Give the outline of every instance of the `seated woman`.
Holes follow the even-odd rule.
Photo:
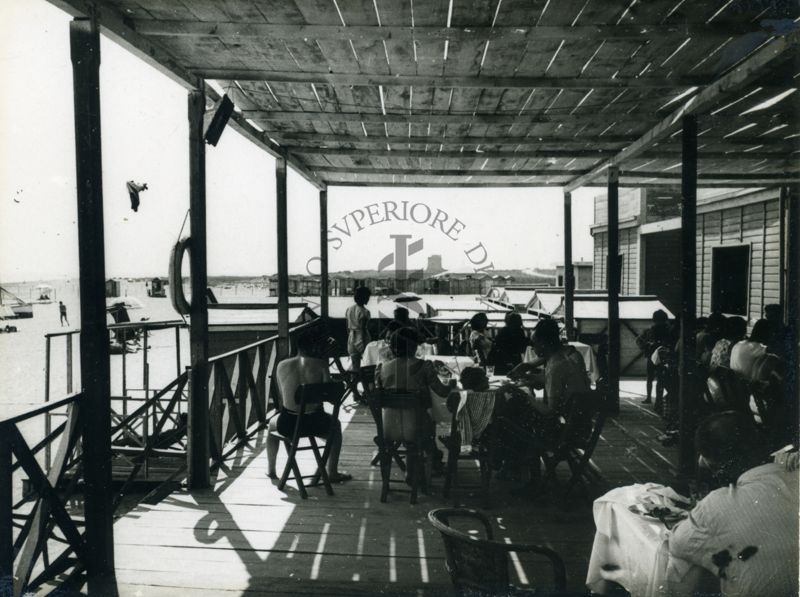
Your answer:
[[[432,362],[418,359],[416,355],[418,345],[416,332],[408,328],[401,328],[390,336],[389,343],[395,358],[378,365],[375,374],[375,384],[380,389],[401,392],[420,392],[425,399],[426,408],[430,406],[430,391],[445,399],[450,389],[441,382]],[[388,408],[383,410],[382,418],[385,438],[391,441],[414,441],[416,430],[416,423],[413,411]]]
[[[511,312],[505,316],[505,325],[497,334],[489,361],[495,365],[495,375],[505,375],[522,362],[522,357],[529,343],[523,327],[522,319],[519,313]]]

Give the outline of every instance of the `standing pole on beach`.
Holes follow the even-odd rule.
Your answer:
[[[697,156],[697,116],[689,115],[682,118],[682,161],[681,246],[681,292],[679,374],[679,470],[682,475],[692,475],[695,466],[694,445],[694,435],[696,407],[695,403],[697,394],[695,329],[696,307],[696,242]]]
[[[608,230],[607,278],[608,308],[608,405],[611,412],[619,412],[620,358],[621,343],[620,338],[619,297],[621,282],[621,269],[619,249],[619,168],[613,165],[608,168],[608,193],[607,208]]]
[[[92,19],[76,18],[70,24],[70,44],[73,69],[74,113],[76,154],[77,212],[79,254],[81,331],[80,340],[80,362],[83,399],[81,405],[82,454],[84,475],[85,521],[85,562],[89,594],[117,595],[114,566],[113,516],[113,494],[111,486],[111,436],[109,339],[106,321],[104,236],[99,74],[100,60],[100,39],[96,22]]]
[[[289,328],[288,299],[289,286],[288,271],[288,233],[287,210],[287,165],[286,158],[282,156],[276,158],[276,176],[277,232],[278,300],[278,332],[277,355],[279,360],[287,357],[289,353],[289,343],[288,332]]]
[[[207,290],[206,192],[205,147],[203,137],[205,102],[204,82],[198,79],[195,89],[188,93],[190,226],[191,234],[190,267],[191,298],[190,313],[190,359],[191,367],[189,383],[188,422],[188,484],[191,489],[201,489],[210,487],[209,440],[210,427],[209,420],[209,366]]]
[[[572,251],[572,196],[570,192],[564,192],[564,293],[565,323],[567,338],[570,341],[575,339],[574,320],[574,296],[575,284]]]
[[[327,186],[319,192],[320,228],[320,304],[321,314],[323,318],[329,317],[329,269],[328,258],[327,235]]]

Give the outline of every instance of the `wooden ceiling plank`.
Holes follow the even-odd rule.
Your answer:
[[[653,143],[668,136],[680,123],[680,117],[685,114],[701,113],[717,102],[722,95],[730,93],[732,89],[740,89],[759,75],[761,71],[767,69],[770,63],[791,52],[795,52],[800,38],[800,32],[795,31],[782,38],[778,38],[752,55],[736,69],[728,73],[703,90],[678,110],[652,128],[638,140],[623,150],[611,160],[605,162],[585,175],[578,177],[568,184],[566,191],[574,190],[603,172],[610,163],[619,163],[647,150]]]
[[[293,24],[303,24],[307,22],[294,1],[295,0],[251,0],[252,4],[256,7],[268,23]]]
[[[333,26],[338,27],[342,25],[340,18],[332,0],[294,0],[294,3],[308,25]],[[306,33],[299,37],[306,38],[312,37],[318,40],[318,36],[310,36]],[[284,24],[280,24],[280,30],[289,31]],[[268,37],[278,37],[280,33],[273,33]]]

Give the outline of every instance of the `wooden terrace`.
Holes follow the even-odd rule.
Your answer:
[[[453,503],[441,497],[442,479],[434,479],[435,495],[421,497],[417,505],[409,505],[407,493],[391,493],[387,504],[380,503],[380,471],[369,463],[375,451],[374,424],[367,408],[351,406],[343,411],[344,443],[341,466],[353,474],[354,480],[334,487],[335,495],[328,498],[322,488],[309,489],[309,499],[304,501],[290,484],[283,493],[267,478],[264,433],[258,434],[225,461],[208,490],[180,490],[147,498],[114,524],[117,578],[120,594],[149,596],[298,594],[353,595],[442,595],[451,592],[441,538],[426,519],[428,510]],[[537,502],[509,495],[510,481],[501,479],[492,481],[493,508],[488,510],[504,541],[544,543],[561,554],[567,567],[569,590],[582,591],[594,534],[590,499],[613,487],[675,476],[678,449],[664,448],[655,439],[662,420],[640,405],[642,382],[624,382],[619,417],[608,421],[594,459],[603,476],[602,485],[577,489],[567,503]],[[532,587],[550,582],[539,561],[522,559],[514,564],[515,584]],[[465,488],[458,492],[459,502],[468,507],[481,507],[479,491]],[[477,465],[460,464],[464,485],[475,485],[478,480]],[[314,467],[310,455],[304,462],[306,472]],[[280,452],[279,468],[286,453]]]
[[[397,502],[377,508],[372,500],[362,553],[358,541],[371,470],[366,466],[372,433],[359,413],[350,422],[345,458],[358,480],[339,489],[339,495],[300,504],[269,489],[263,473],[260,443],[244,444],[263,430],[273,368],[290,350],[287,168],[291,167],[319,191],[322,318],[328,315],[327,193],[329,186],[557,186],[564,190],[565,326],[573,334],[572,192],[587,185],[607,187],[608,397],[620,410],[596,456],[607,481],[623,483],[671,474],[670,465],[642,452],[625,460],[649,422],[628,404],[620,385],[620,321],[619,190],[621,186],[681,187],[681,252],[680,449],[668,459],[683,475],[691,475],[697,264],[697,187],[781,187],[782,252],[772,258],[795,345],[800,304],[800,234],[797,77],[798,5],[794,1],[694,0],[483,0],[218,0],[48,0],[76,18],[69,24],[74,86],[81,313],[81,391],[55,403],[72,414],[41,443],[29,446],[15,428],[20,418],[0,422],[0,578],[12,578],[20,595],[41,559],[48,568],[84,571],[89,593],[107,596],[138,581],[151,583],[155,594],[170,594],[170,583],[211,593],[217,578],[231,582],[225,589],[321,592],[319,587],[391,587],[393,560],[398,581],[414,591],[423,585],[423,562],[432,591],[444,587],[440,548],[421,516],[438,498],[422,501],[416,509]],[[112,417],[106,313],[99,69],[101,32],[187,89],[191,246],[190,367],[122,422]],[[209,349],[206,244],[206,123],[222,93],[236,105],[229,125],[276,159],[278,333],[274,343],[219,356]],[[189,491],[172,494],[155,506],[141,505],[115,525],[111,482],[112,434],[138,430],[136,418],[151,412],[158,432],[169,427],[188,387],[188,438],[181,450]],[[587,557],[592,531],[586,508],[562,518],[553,511],[514,503],[497,508],[509,531],[531,540],[575,537],[568,557]],[[67,472],[77,470],[85,506],[78,514],[67,509],[63,492]],[[26,474],[35,491],[20,513],[11,490],[13,475]],[[44,473],[34,457],[55,439],[59,441],[54,468]],[[48,537],[67,547],[57,559],[40,558]],[[160,449],[145,441],[127,451],[146,459]],[[569,561],[570,582],[581,584],[581,561]],[[797,376],[791,376],[788,391],[797,397]],[[212,463],[229,472],[213,478]],[[51,405],[24,416],[50,413]],[[796,351],[789,370],[798,371]]]

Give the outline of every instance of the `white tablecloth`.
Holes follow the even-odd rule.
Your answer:
[[[577,341],[567,343],[573,347],[580,353],[584,360],[587,373],[591,382],[596,383],[599,378],[599,370],[595,356],[591,346]],[[538,358],[532,347],[527,347],[523,360],[525,362],[532,362]]]
[[[394,358],[391,352],[388,342],[384,340],[377,340],[368,343],[363,354],[361,364],[363,366],[374,366],[382,362],[390,360]],[[424,343],[419,345],[416,354],[417,358],[423,358],[427,356],[436,354],[436,347],[431,344]]]
[[[666,597],[676,595],[691,595],[693,590],[707,579],[705,570],[669,556],[668,545],[669,532],[664,524],[629,511],[629,507],[636,502],[636,497],[646,489],[646,485],[636,484],[615,489],[594,501],[593,510],[596,532],[587,574],[586,586],[600,593],[604,581],[614,581],[630,592],[632,597]]]

